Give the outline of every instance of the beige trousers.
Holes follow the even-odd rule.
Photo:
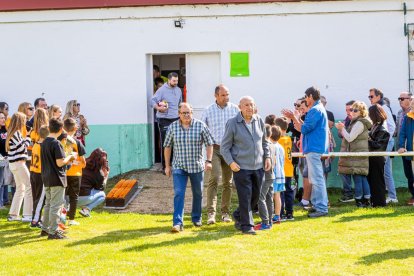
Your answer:
[[[20,210],[23,202],[23,217],[32,217],[33,200],[32,195],[30,180],[30,174],[25,161],[16,161],[18,162],[9,163],[9,167],[14,177],[16,185],[16,191],[14,195],[9,213],[9,215],[18,216],[20,215]]]
[[[232,172],[229,166],[224,160],[218,148],[213,148],[212,166],[212,170],[208,178],[207,195],[207,209],[208,213],[216,213],[218,184],[220,173],[222,173],[222,183],[223,189],[221,203],[221,210],[222,214],[225,213],[230,214],[230,210],[232,190]]]

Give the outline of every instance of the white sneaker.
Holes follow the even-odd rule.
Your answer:
[[[387,197],[386,200],[386,204],[394,203],[398,203],[398,199],[394,198],[396,199],[394,199]]]
[[[32,221],[32,217],[30,216],[23,216],[21,220],[23,222],[31,222]]]
[[[84,208],[80,210],[79,213],[84,217],[88,217],[92,216],[90,214],[90,210],[86,208]]]
[[[214,224],[216,223],[215,214],[213,213],[209,213],[208,216],[207,224],[209,225]]]
[[[7,217],[7,221],[10,221],[8,222],[13,221],[21,221],[21,217],[20,216],[16,216],[10,215]]]
[[[226,223],[228,223],[232,222],[232,220],[229,214],[227,213],[223,213],[222,217],[222,221]]]
[[[80,223],[74,220],[68,220],[68,225],[71,226],[75,226],[80,225]]]

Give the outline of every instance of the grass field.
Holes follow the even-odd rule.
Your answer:
[[[67,240],[49,240],[39,237],[39,231],[30,230],[27,224],[6,221],[7,211],[0,211],[0,275],[57,274],[79,275],[94,274],[101,275],[160,274],[200,274],[205,275],[240,274],[315,275],[414,275],[414,208],[406,206],[397,206],[375,209],[358,209],[350,205],[332,204],[329,216],[311,220],[306,217],[306,212],[296,209],[295,221],[279,224],[269,231],[262,231],[256,236],[241,235],[234,229],[233,224],[218,224],[195,229],[187,219],[185,231],[179,234],[170,234],[171,215],[150,215],[127,213],[120,214],[101,211],[94,212],[92,218],[79,218],[80,226],[75,226],[70,229]],[[330,194],[331,203],[336,202],[338,195]],[[408,193],[399,194],[401,201],[406,199]]]

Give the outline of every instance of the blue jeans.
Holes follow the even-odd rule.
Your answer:
[[[90,195],[88,196],[79,196],[78,201],[78,206],[87,208],[91,211],[93,209],[97,206],[104,202],[105,200],[106,195],[105,195],[104,191],[96,190],[97,189],[92,189]]]
[[[173,177],[174,193],[174,206],[173,221],[173,225],[183,225],[184,209],[185,195],[188,178],[190,178],[191,185],[193,198],[192,205],[192,222],[201,222],[202,209],[202,205],[203,183],[204,172],[193,173],[189,173],[181,169],[173,169],[172,173]]]
[[[352,188],[352,182],[351,175],[347,174],[340,174],[341,179],[342,179],[343,186],[342,195],[346,197],[353,198],[354,194]]]
[[[397,199],[396,190],[393,177],[392,170],[392,161],[389,155],[386,159],[384,169],[384,178],[387,190],[388,190],[388,197],[392,199]],[[394,144],[394,138],[391,137],[388,143],[386,150],[388,152],[393,150]]]
[[[309,180],[312,185],[311,201],[314,208],[319,212],[328,213],[328,199],[325,179],[324,174],[324,169],[321,162],[321,154],[312,152],[305,154],[308,167],[308,176]]]
[[[355,199],[360,199],[363,197],[367,199],[368,199],[371,197],[370,188],[368,182],[367,177],[362,175],[352,175],[354,181],[355,187]]]

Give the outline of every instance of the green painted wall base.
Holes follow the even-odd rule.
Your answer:
[[[137,169],[147,169],[151,167],[153,163],[152,144],[152,126],[149,124],[130,124],[126,125],[90,125],[90,133],[86,138],[86,147],[88,156],[95,149],[99,147],[103,148],[108,153],[108,157],[110,166],[110,176],[112,176]]]

